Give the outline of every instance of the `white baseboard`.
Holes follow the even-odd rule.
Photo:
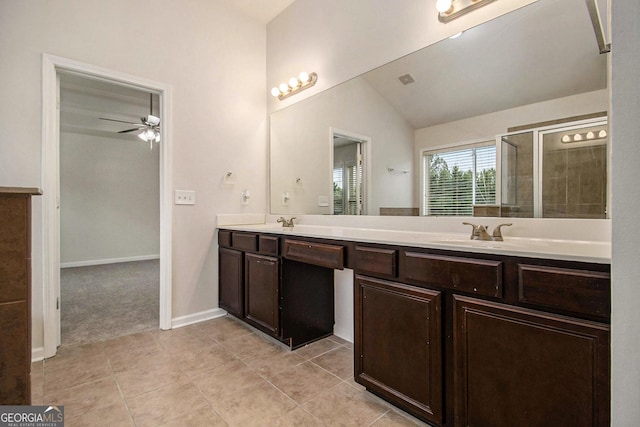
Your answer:
[[[140,261],[151,260],[160,258],[160,254],[154,254],[152,255],[145,255],[129,257],[115,258],[72,262],[60,263],[60,268],[78,267],[100,265],[117,263],[128,262]]]
[[[36,348],[32,348],[32,363],[34,362],[38,362],[44,360],[44,347],[38,347]]]
[[[334,324],[334,335],[347,341],[351,343],[354,343],[353,332],[354,331],[345,329],[337,328],[336,328]]]
[[[228,313],[220,308],[216,308],[209,310],[203,311],[184,316],[177,317],[172,319],[172,328],[178,328],[201,322],[224,316]]]

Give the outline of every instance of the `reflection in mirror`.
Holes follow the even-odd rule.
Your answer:
[[[533,185],[541,174],[536,172],[542,163],[533,163],[540,153],[533,150],[541,145],[528,132],[511,130],[526,123],[537,123],[607,111],[608,105],[606,55],[599,55],[585,0],[541,0],[467,31],[460,37],[440,42],[271,114],[271,214],[338,214],[333,201],[333,141],[331,129],[345,129],[370,138],[366,145],[367,173],[363,180],[362,213],[376,215],[389,212],[405,214],[450,214],[427,210],[430,169],[423,153],[454,151],[479,141],[495,141],[496,161],[494,165],[495,202],[478,203],[474,198],[472,215],[542,216],[542,188],[550,188],[550,183]],[[566,216],[585,217],[574,208],[567,210]],[[466,169],[467,176],[480,175],[482,170]],[[295,186],[294,177],[301,177],[305,185]],[[565,164],[569,176],[575,162]],[[291,195],[287,202],[283,203],[282,193]],[[503,164],[500,156],[513,160]],[[586,193],[581,200],[591,200]]]
[[[501,183],[502,195],[502,203],[500,216],[511,217],[534,217],[534,131],[505,135],[501,136],[502,157],[502,173],[503,179]]]
[[[608,133],[606,121],[589,126],[583,125],[549,130],[540,134],[541,141],[542,183],[541,187],[542,199],[541,208],[543,217],[552,218],[606,218],[607,210],[607,173]]]
[[[524,132],[516,132],[501,136],[501,172],[502,180],[500,216],[513,217],[577,218],[601,219],[607,217],[607,206],[608,132],[606,116],[580,120],[565,119],[553,124],[530,125],[531,129]]]
[[[346,132],[338,132],[332,129],[333,149],[333,207],[332,211],[334,215],[362,215],[366,214],[365,208],[366,188],[364,183],[366,174],[366,162],[364,158],[364,148],[368,138],[362,138]]]

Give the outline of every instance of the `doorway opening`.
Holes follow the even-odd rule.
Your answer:
[[[60,195],[60,319],[61,345],[65,346],[98,341],[158,328],[159,322],[159,143],[152,139],[150,143],[138,136],[148,128],[141,122],[148,116],[159,117],[159,94],[66,73],[60,73],[59,191]]]
[[[367,215],[367,177],[366,156],[369,138],[348,132],[331,129],[332,151],[332,211],[332,215]]]
[[[43,135],[43,213],[44,307],[44,358],[53,357],[61,343],[60,314],[61,229],[65,227],[61,222],[61,184],[65,184],[61,172],[61,150],[66,148],[61,145],[62,125],[60,108],[61,80],[71,77],[84,79],[99,85],[111,85],[122,91],[133,90],[140,92],[148,102],[149,94],[156,95],[158,110],[157,114],[162,119],[158,127],[163,140],[155,147],[157,157],[156,192],[156,211],[160,213],[156,228],[159,252],[151,255],[159,258],[159,294],[157,326],[163,329],[171,329],[171,154],[170,109],[171,97],[171,87],[166,84],[63,58],[45,54],[43,58]],[[98,222],[97,211],[92,215],[86,215],[84,220]],[[110,257],[102,253],[101,260],[118,261],[120,257]],[[88,146],[83,146],[84,151],[92,151]],[[71,113],[81,114],[87,111],[75,111]],[[73,155],[82,150],[70,150]],[[93,136],[98,136],[100,130],[96,130]],[[144,149],[148,152],[149,148],[148,142]],[[99,149],[94,145],[93,150]],[[85,259],[78,262],[90,261]]]

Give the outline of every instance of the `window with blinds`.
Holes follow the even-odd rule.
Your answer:
[[[363,168],[358,168],[355,164],[347,165],[342,164],[341,167],[334,168],[333,173],[333,215],[358,215],[363,213],[361,211],[363,191]]]
[[[423,214],[428,215],[453,216],[471,216],[473,212],[473,205],[496,204],[496,144],[492,141],[486,143],[448,151],[441,151],[425,152],[423,158]]]
[[[342,215],[344,207],[344,195],[343,172],[343,167],[334,168],[333,173],[333,215]]]

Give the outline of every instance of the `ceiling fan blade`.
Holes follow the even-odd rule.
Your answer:
[[[117,122],[124,123],[132,125],[139,125],[139,123],[132,123],[134,122],[120,120],[107,118],[100,117],[99,119],[102,120],[112,121]]]
[[[127,133],[139,130],[140,129],[142,128],[136,127],[138,128],[134,128],[126,130],[119,131],[118,133],[122,134],[123,133]]]

